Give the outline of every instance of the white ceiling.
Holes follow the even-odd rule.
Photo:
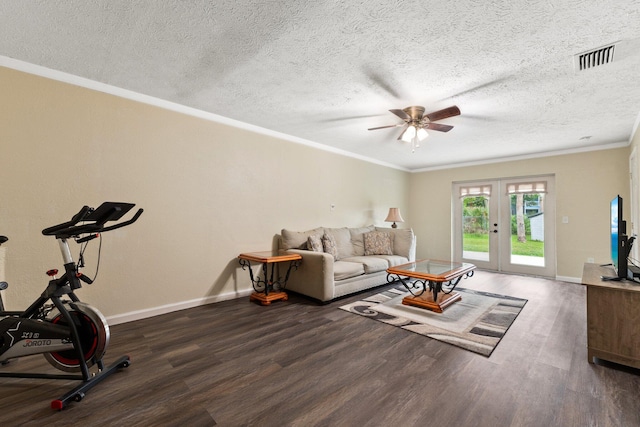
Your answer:
[[[204,1],[154,0],[140,1],[120,0],[1,0],[0,5],[0,55],[202,110],[411,170],[575,150],[592,149],[629,143],[640,109],[640,1],[520,0],[459,0],[455,2],[428,0],[347,0],[319,1],[235,0]],[[368,132],[367,128],[398,123],[399,119],[387,110],[422,104],[428,112],[457,104],[463,115],[441,121],[456,127],[448,133],[430,132],[430,136],[414,154],[408,145],[396,140],[401,127]],[[574,69],[573,55],[616,42],[614,63],[579,72]]]

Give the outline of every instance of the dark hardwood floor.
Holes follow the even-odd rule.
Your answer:
[[[640,426],[640,372],[611,365],[587,364],[585,288],[581,285],[528,277],[479,272],[460,286],[526,298],[530,300],[490,358],[337,309],[340,305],[362,298],[363,294],[322,305],[297,295],[264,308],[244,298],[201,307],[112,327],[106,364],[122,354],[130,354],[133,365],[112,376],[86,394],[85,399],[58,413],[48,406],[75,383],[48,380],[0,379],[0,426],[210,426],[561,426]],[[40,355],[14,361],[1,370],[33,369],[54,371]]]

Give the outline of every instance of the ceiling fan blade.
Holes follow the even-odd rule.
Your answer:
[[[405,124],[403,123],[401,124],[389,125],[385,126],[370,128],[367,130],[377,130],[381,129],[397,127],[399,126],[403,126]]]
[[[500,85],[514,78],[514,75],[508,75],[494,80],[479,84],[473,87],[468,88],[448,97],[442,99],[439,101],[444,101],[444,100],[456,98],[477,92],[485,89],[494,85]]]
[[[376,65],[376,67],[366,66],[363,67],[363,71],[365,75],[375,83],[377,87],[378,87],[392,96],[397,99],[401,99],[405,97],[402,93],[395,88],[400,85],[391,78],[391,73],[387,70],[381,70],[379,65]]]
[[[404,111],[400,109],[391,109],[389,111],[402,119],[406,121],[410,121],[411,120],[411,116],[410,116]]]
[[[379,117],[383,115],[381,114],[371,114],[367,115],[361,115],[345,116],[330,118],[322,119],[317,120],[324,123],[327,122],[338,122],[342,121],[355,120],[368,118]]]
[[[456,106],[452,106],[447,108],[430,113],[424,116],[432,122],[440,120],[459,115],[461,114],[459,108]]]
[[[429,123],[424,127],[430,130],[438,131],[443,132],[447,132],[454,128],[453,127],[453,126],[443,124],[433,123]]]

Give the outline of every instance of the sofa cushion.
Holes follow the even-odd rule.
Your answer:
[[[378,255],[375,257],[385,259],[388,263],[388,267],[393,267],[410,262],[408,258],[398,255]]]
[[[353,262],[358,262],[362,264],[366,274],[375,273],[381,271],[385,271],[390,266],[388,260],[384,258],[387,256],[357,256],[355,257],[351,257],[344,259],[344,261]]]
[[[402,256],[406,258],[410,259],[411,251],[412,248],[414,235],[412,229],[402,229],[384,228],[376,227],[376,231],[388,232],[393,234],[393,254]]]
[[[322,245],[321,237],[317,235],[310,235],[307,240],[307,249],[311,251],[318,252],[323,252],[323,243]]]
[[[301,232],[284,229],[281,232],[281,249],[285,250],[292,249],[307,249],[307,245],[308,237],[312,235],[321,236],[324,232],[323,227]]]
[[[364,234],[375,230],[375,228],[372,224],[371,226],[359,228],[348,228],[351,236],[351,243],[353,247],[353,256],[362,256],[365,254],[364,247]]]
[[[338,261],[339,257],[338,250],[336,242],[334,237],[330,234],[325,233],[322,237],[322,243],[324,252],[329,254],[333,256],[334,260]]]
[[[341,228],[324,228],[324,233],[333,237],[336,243],[338,254],[339,259],[352,256],[354,255],[353,250],[353,246],[351,242],[351,235],[348,228],[345,227]]]
[[[391,233],[378,231],[372,231],[364,234],[365,255],[393,255],[393,236]]]
[[[365,274],[364,268],[362,263],[351,262],[345,261],[335,261],[333,265],[334,273],[334,280],[342,280],[353,277]]]

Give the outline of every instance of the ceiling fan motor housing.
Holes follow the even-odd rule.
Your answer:
[[[409,106],[411,107],[404,108],[403,111],[408,114],[411,118],[411,120],[409,121],[416,123],[422,121],[423,116],[425,111],[425,108],[421,106]]]

